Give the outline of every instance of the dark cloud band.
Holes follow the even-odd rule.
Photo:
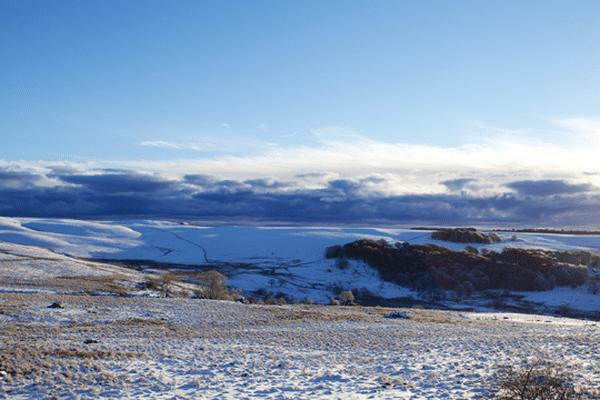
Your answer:
[[[354,224],[403,224],[468,225],[573,226],[588,225],[591,216],[596,217],[600,211],[600,200],[591,193],[595,187],[585,184],[570,184],[564,181],[516,181],[504,185],[516,192],[483,197],[464,194],[441,194],[381,195],[372,190],[372,183],[384,183],[385,179],[379,177],[356,179],[332,179],[318,189],[306,189],[296,182],[281,182],[264,179],[257,179],[241,181],[223,180],[208,175],[187,175],[178,180],[131,171],[107,171],[94,175],[55,169],[46,176],[23,171],[14,171],[0,168],[0,215],[8,216],[90,218],[98,219],[115,217],[186,218],[228,221],[232,223],[243,220],[301,223]],[[474,178],[441,182],[455,193],[474,181]],[[41,185],[49,176],[65,184],[57,186]]]
[[[589,184],[570,184],[562,180],[525,180],[521,181],[517,181],[505,184],[505,186],[516,191],[519,195],[526,196],[541,196],[564,195],[590,192],[594,187]]]

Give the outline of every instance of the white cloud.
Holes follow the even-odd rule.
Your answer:
[[[262,123],[258,125],[258,129],[259,127],[262,131],[266,132],[269,132],[269,130],[266,124],[264,123]]]
[[[399,143],[387,143],[373,140],[350,129],[333,127],[312,131],[316,140],[315,144],[289,147],[274,145],[252,155],[229,155],[191,159],[148,161],[139,160],[115,161],[123,167],[157,170],[170,174],[208,174],[230,179],[255,179],[266,175],[286,180],[302,174],[321,173],[335,174],[341,179],[351,179],[379,174],[398,177],[385,180],[385,186],[375,185],[379,191],[390,194],[397,193],[441,193],[447,191],[440,181],[467,177],[477,179],[486,187],[480,194],[507,191],[501,187],[504,183],[520,179],[559,179],[580,180],[600,186],[600,176],[583,175],[587,173],[600,171],[600,166],[597,162],[598,147],[590,146],[567,150],[562,147],[546,143],[534,143],[497,139],[455,147],[428,146]],[[318,180],[311,185],[319,186]]]
[[[597,138],[600,137],[600,119],[583,118],[579,117],[580,118],[571,118],[556,120],[555,121],[556,124],[563,127],[573,131],[584,137],[593,137]]]
[[[223,123],[222,126],[228,128],[230,128],[230,125],[227,123]]]
[[[159,147],[172,149],[183,150],[188,150],[203,151],[196,144],[190,143],[183,144],[171,142],[161,141],[146,141],[140,143],[140,145],[150,147]]]
[[[488,134],[494,134],[504,136],[509,136],[518,135],[522,133],[522,131],[518,129],[505,129],[488,125],[480,122],[473,122],[469,124],[472,125]]]
[[[68,166],[85,170],[92,168],[123,168],[141,171],[158,172],[167,177],[178,179],[187,174],[213,175],[218,179],[233,179],[237,180],[258,179],[268,176],[280,181],[297,182],[300,187],[317,189],[325,187],[331,179],[361,179],[365,177],[382,176],[381,182],[374,181],[365,186],[385,195],[413,193],[423,194],[446,193],[448,188],[439,182],[457,179],[476,179],[478,183],[477,195],[481,196],[507,192],[503,184],[517,180],[560,179],[575,183],[588,183],[600,187],[600,165],[597,161],[600,145],[586,140],[586,145],[568,148],[550,143],[528,141],[502,137],[454,147],[429,146],[400,143],[387,143],[371,139],[348,128],[330,127],[312,131],[310,144],[287,146],[273,144],[250,149],[247,143],[229,141],[219,146],[220,156],[213,153],[193,158],[178,158],[154,160],[96,160],[92,163],[63,163]],[[201,150],[196,144],[161,141],[147,141],[140,145],[185,150]],[[41,172],[50,170],[57,162],[5,162],[0,159],[0,165],[15,165]],[[570,127],[579,126],[581,130],[592,131],[596,126],[587,119],[580,123],[570,122]],[[564,119],[561,126],[569,125]]]

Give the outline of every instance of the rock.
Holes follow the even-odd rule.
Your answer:
[[[64,309],[65,307],[65,306],[62,302],[58,301],[60,302],[56,302],[52,303],[49,307],[48,305],[48,308],[58,309],[56,308]]]
[[[84,344],[98,344],[99,342],[98,340],[94,339],[86,339],[84,342]]]

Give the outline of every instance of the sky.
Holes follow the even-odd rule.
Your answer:
[[[99,218],[147,217],[204,221],[328,224],[583,227],[600,230],[600,70],[600,3],[593,1],[256,1],[118,1],[86,2],[74,1],[0,0],[0,216]]]

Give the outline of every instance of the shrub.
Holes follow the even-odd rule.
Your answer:
[[[143,287],[151,290],[158,291],[161,297],[166,298],[171,296],[173,289],[173,281],[176,280],[176,276],[172,272],[163,273],[156,277],[151,277],[147,278],[143,284]]]
[[[590,279],[588,285],[588,290],[591,294],[595,295],[596,294],[600,291],[600,286],[597,279]]]
[[[345,257],[341,257],[337,259],[335,264],[339,269],[344,270],[348,268],[349,264],[349,262],[347,258]]]
[[[352,291],[345,291],[341,293],[340,292],[339,301],[343,304],[348,304],[353,302],[354,300],[354,296],[352,293]]]
[[[556,308],[556,313],[561,316],[566,317],[570,315],[572,311],[571,312],[570,304],[565,302],[562,302],[561,305]]]
[[[241,294],[237,291],[231,291],[227,285],[227,278],[222,274],[217,271],[212,270],[210,271],[203,271],[197,274],[196,279],[205,287],[200,292],[206,299],[221,300],[234,300]]]
[[[455,290],[457,300],[459,300],[466,296],[466,290],[464,284],[460,283],[454,288],[454,292]]]
[[[471,297],[471,296],[475,290],[474,286],[470,281],[466,281],[464,282],[465,296],[467,297]]]
[[[542,274],[538,272],[538,273],[533,283],[533,290],[538,291],[545,291],[553,289],[551,283],[547,280],[546,280]]]
[[[503,297],[498,297],[493,299],[490,305],[491,305],[491,307],[497,310],[502,310],[506,309],[506,305],[505,298]]]
[[[465,250],[471,253],[475,254],[479,254],[479,251],[474,247],[469,245],[465,247]]]
[[[306,305],[311,305],[313,304],[313,300],[307,297],[307,298],[304,299],[303,303]]]
[[[325,257],[328,259],[341,257],[343,253],[343,249],[341,245],[333,245],[335,246],[330,246],[325,249]]]
[[[388,245],[388,243],[386,239],[382,238],[378,240],[377,239],[376,244],[380,247],[387,247]]]
[[[572,374],[561,370],[557,364],[543,360],[537,360],[532,362],[526,361],[522,362],[520,366],[508,365],[501,365],[496,372],[489,391],[489,398],[500,400],[544,400],[599,399],[600,393],[590,388],[574,384]]]
[[[329,305],[332,306],[338,306],[340,305],[339,301],[332,297],[330,297],[329,301]]]
[[[332,292],[337,295],[344,291],[344,287],[341,282],[335,282],[337,283],[329,284],[326,287],[327,290]]]

